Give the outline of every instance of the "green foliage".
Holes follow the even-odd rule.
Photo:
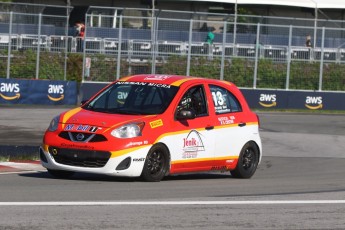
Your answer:
[[[15,50],[11,51],[10,68],[10,78],[31,79],[36,79],[36,66],[37,52],[33,50],[29,49],[27,50]],[[40,57],[39,66],[39,79],[64,80],[64,71],[65,65],[64,61],[66,57],[64,53],[54,53],[46,51],[41,51],[39,57]],[[66,79],[80,82],[82,77],[82,68],[83,58],[82,54],[77,54],[71,53],[67,55],[67,64]],[[5,60],[0,62],[0,77],[6,78],[7,62],[7,51],[1,51],[0,56],[1,60]]]
[[[40,55],[39,77],[39,79],[60,80],[64,79],[64,62],[65,54],[61,53],[41,52]]]
[[[35,79],[36,67],[36,56],[37,58],[36,52],[30,49],[29,50],[23,51],[13,51],[10,53],[14,56],[11,58],[10,73],[11,78],[31,79]]]
[[[345,65],[341,64],[333,63],[328,63],[323,66],[323,77],[322,88],[323,90],[336,91],[344,91],[345,89],[345,79],[344,75],[345,71]]]
[[[85,78],[88,80],[97,81],[103,81],[110,82],[115,80],[116,72],[116,68],[117,64],[116,61],[113,56],[109,56],[101,54],[96,54],[94,55],[88,55],[89,58],[91,58],[91,62],[90,75],[89,79]]]
[[[224,80],[226,80],[235,83],[237,86],[242,87],[251,87],[253,86],[254,66],[255,64],[253,60],[238,58],[235,58],[231,59],[227,59],[224,68]]]
[[[287,67],[286,63],[273,62],[271,59],[259,59],[258,67],[257,82],[257,88],[265,88],[282,89],[286,88],[286,83]]]
[[[83,58],[82,54],[76,53],[70,53],[69,55],[68,53],[67,64],[67,77],[66,75],[67,80],[81,82],[82,78],[82,74]]]
[[[8,53],[7,55],[7,50],[0,50],[0,78],[6,78],[7,72],[6,74],[7,68],[7,59]]]
[[[316,90],[318,90],[319,84],[319,76],[320,64],[315,62],[305,62],[295,61],[297,62],[292,62],[290,68],[291,68],[290,75],[290,79],[289,88],[292,89]]]
[[[289,81],[289,89],[310,90],[319,90],[320,62],[304,61],[292,61],[290,66]],[[277,62],[270,59],[260,58],[258,64],[256,87],[259,88],[282,89],[286,88],[287,62]],[[224,80],[230,81],[241,87],[253,88],[254,76],[255,63],[254,59],[232,57],[224,59]],[[107,82],[116,80],[117,60],[113,55],[93,54],[87,56],[91,61],[90,76],[85,78],[85,80]],[[36,51],[30,50],[12,51],[10,75],[11,78],[31,79],[35,79],[36,73],[36,61],[37,55]],[[42,51],[40,54],[40,64],[39,79],[64,80],[65,53],[53,53]],[[219,79],[221,70],[221,61],[220,57],[197,56],[191,56],[190,73],[191,76]],[[322,90],[335,91],[345,91],[345,65],[336,63],[325,63],[323,67],[323,73]],[[156,66],[156,74],[167,74],[186,75],[188,57],[176,55],[160,59]],[[82,78],[83,55],[78,53],[69,53],[67,56],[67,61],[66,80],[81,82]],[[151,73],[152,62],[134,63],[130,63],[125,59],[121,59],[120,68],[120,77],[133,74],[146,73]],[[7,67],[7,51],[3,49],[0,53],[0,77],[5,78]]]
[[[186,74],[187,66],[187,56],[180,56],[176,55],[174,56],[170,56],[170,57],[166,59],[166,63],[164,63],[158,72],[162,74],[167,74],[184,75]]]
[[[270,59],[261,58],[258,63],[257,82],[257,88],[282,89],[286,89],[287,63],[283,62],[276,62]],[[289,89],[318,90],[319,84],[319,79],[320,63],[316,62],[307,62],[293,61],[290,66],[290,74]],[[224,70],[224,80],[230,81],[241,87],[253,88],[255,61],[251,59],[237,58],[225,59]],[[323,77],[322,90],[345,91],[345,65],[333,63],[324,64],[323,73]],[[221,60],[218,58],[209,59],[206,57],[192,57],[191,64],[190,75],[211,78],[219,79],[220,75],[220,66]],[[178,74],[182,75],[186,74],[187,64],[187,56],[173,56],[166,59],[167,63],[161,67],[159,73],[170,74]]]

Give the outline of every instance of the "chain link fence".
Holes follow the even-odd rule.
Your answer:
[[[231,81],[243,88],[331,91],[345,91],[345,30],[341,28],[343,21],[334,21],[330,22],[287,18],[259,17],[238,14],[236,21],[234,15],[209,14],[190,12],[183,12],[136,9],[90,7],[85,18],[85,38],[74,37],[73,29],[68,24],[69,9],[63,8],[60,15],[44,14],[47,10],[37,10],[33,13],[24,12],[0,12],[0,78],[19,78],[65,80],[74,80],[88,82],[110,82],[125,76],[142,73],[153,74],[175,74],[220,79]],[[306,47],[306,35],[312,36],[312,47]],[[214,41],[207,42],[208,32],[214,33]]]
[[[66,80],[69,66],[67,66],[69,53],[72,49],[74,38],[70,34],[68,22],[71,7],[30,4],[10,3],[0,3],[0,77],[5,78],[37,79]],[[74,76],[75,80],[78,77]]]

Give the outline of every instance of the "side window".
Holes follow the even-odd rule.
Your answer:
[[[204,116],[208,114],[206,103],[204,90],[202,86],[200,84],[199,86],[195,86],[189,89],[184,95],[178,105],[177,110],[178,111],[182,110],[183,109],[191,109],[195,112],[197,117],[200,116]]]
[[[226,89],[219,86],[211,85],[210,84],[210,88],[215,108],[216,114],[222,114],[232,112],[238,112],[242,111],[241,105],[240,104],[237,98],[230,92]]]

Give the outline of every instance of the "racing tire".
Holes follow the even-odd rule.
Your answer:
[[[161,145],[156,145],[151,148],[146,157],[146,158],[141,176],[141,177],[144,181],[151,182],[157,182],[161,181],[166,174],[167,174],[169,166],[169,152],[167,148],[165,146]]]
[[[240,154],[236,168],[234,170],[230,171],[231,175],[236,178],[243,178],[247,179],[252,177],[254,174],[257,168],[259,161],[259,150],[257,146],[254,142],[247,142],[243,147]]]
[[[49,174],[56,178],[65,179],[72,177],[75,173],[75,172],[70,171],[56,170],[48,169],[46,170],[50,173]]]

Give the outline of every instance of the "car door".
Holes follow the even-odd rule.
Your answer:
[[[197,171],[208,170],[212,167],[214,158],[215,137],[214,134],[214,124],[210,117],[205,92],[204,86],[201,84],[195,85],[188,88],[183,95],[178,104],[175,111],[175,118],[174,122],[175,130],[178,130],[178,134],[171,139],[170,143],[172,143],[170,148],[171,156],[171,172],[180,172]],[[176,115],[182,110],[190,110],[195,112],[195,118],[191,119],[176,119]]]
[[[217,85],[209,85],[209,89],[212,96],[214,107],[215,118],[217,123],[217,127],[214,134],[216,139],[215,148],[215,167],[223,167],[232,165],[236,161],[241,149],[245,143],[248,135],[247,134],[245,118],[241,105],[239,101],[234,94],[233,94],[227,89],[221,86]]]

